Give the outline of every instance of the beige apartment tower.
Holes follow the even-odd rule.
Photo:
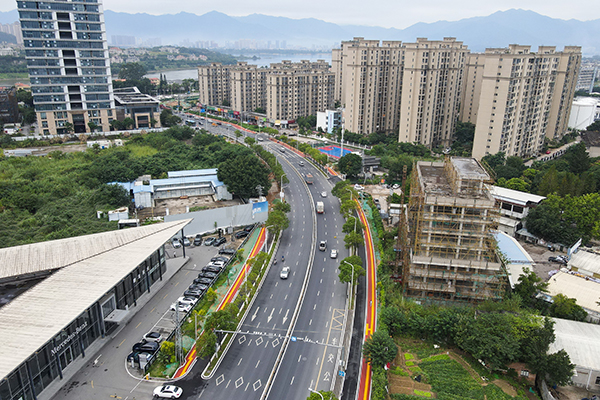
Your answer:
[[[409,229],[410,262],[403,270],[405,290],[407,296],[428,300],[459,302],[477,302],[489,299],[501,299],[505,274],[495,252],[495,241],[491,232],[496,226],[497,206],[486,185],[492,181],[487,172],[474,158],[451,157],[442,162],[418,162],[413,170],[408,213]]]
[[[320,60],[316,62],[304,61],[295,64],[290,61],[271,64],[269,68],[261,68],[241,62],[234,66],[224,66],[219,63],[214,63],[209,66],[198,67],[200,94],[199,100],[201,104],[217,105],[229,104],[235,111],[253,112],[258,108],[264,108],[268,118],[275,123],[280,120],[293,120],[299,117],[314,115],[319,111],[333,108],[335,81],[335,76],[326,61]]]
[[[392,41],[366,40],[359,37],[341,43],[341,48],[332,50],[332,70],[335,74],[335,90],[336,98],[344,109],[344,128],[352,132],[363,134],[378,132],[395,133],[398,123],[400,97],[402,92],[403,48],[401,41]]]
[[[468,56],[462,100],[461,121],[475,123],[476,128],[472,156],[479,159],[485,155],[503,152],[508,156],[530,157],[539,154],[546,138],[551,139],[560,139],[567,131],[567,125],[581,61],[581,48],[577,46],[566,46],[562,52],[557,52],[554,46],[540,46],[537,52],[531,52],[530,46],[518,45],[511,45],[507,48],[488,49],[483,53],[473,53]]]
[[[463,43],[453,38],[445,38],[441,41],[431,41],[420,38],[414,43],[405,43],[404,65],[402,81],[402,94],[400,105],[399,142],[419,143],[431,148],[442,146],[447,147],[451,145],[457,119],[458,119],[465,61],[469,51]]]
[[[382,41],[356,38],[351,41],[342,42],[341,47],[332,51],[332,69],[336,77],[335,95],[344,109],[344,119],[345,129],[362,134],[377,132],[397,134],[401,142],[419,143],[431,147],[450,144],[458,114],[463,71],[468,48],[454,38],[445,38],[439,42],[420,38],[414,43],[403,43],[399,41]]]

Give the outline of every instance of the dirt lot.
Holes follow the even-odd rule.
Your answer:
[[[154,216],[165,216],[167,208],[169,211],[169,215],[182,214],[186,212],[194,207],[205,207],[208,209],[225,207],[242,204],[240,200],[236,199],[228,201],[215,201],[212,195],[205,196],[190,196],[186,198],[182,198],[164,199],[156,200],[154,208],[148,208],[138,211],[138,218],[144,218]]]

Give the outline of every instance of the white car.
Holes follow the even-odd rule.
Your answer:
[[[173,238],[172,241],[172,246],[175,248],[181,248],[182,246],[181,242],[177,238]]]
[[[327,196],[327,192],[323,191],[322,193],[321,191],[321,197],[326,198]]]
[[[360,191],[360,190],[364,190],[364,187],[358,184],[355,184],[354,187],[354,189]]]
[[[170,306],[170,310],[175,311],[177,307],[177,311],[179,312],[186,313],[190,311],[191,310],[193,306],[190,304],[174,303]]]
[[[183,391],[180,387],[175,386],[171,385],[166,385],[162,386],[154,388],[153,394],[155,397],[171,399],[177,399],[182,395]]]
[[[338,251],[336,249],[332,249],[330,255],[330,256],[332,259],[336,259],[338,255]]]
[[[286,267],[283,267],[280,273],[280,278],[283,279],[287,279],[289,275],[290,271],[290,267],[288,266],[284,266]]]
[[[143,338],[144,339],[148,342],[156,342],[160,343],[164,338],[160,333],[155,331],[151,331],[144,335]]]
[[[177,302],[181,304],[190,304],[192,305],[196,303],[197,299],[196,299],[189,297],[188,297],[183,296],[178,298]]]

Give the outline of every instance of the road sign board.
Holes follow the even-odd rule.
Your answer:
[[[338,370],[338,374],[340,377],[344,377],[345,376],[345,372],[341,370],[339,372]]]
[[[298,339],[294,336],[291,336],[290,340],[293,342],[296,342],[297,340]]]

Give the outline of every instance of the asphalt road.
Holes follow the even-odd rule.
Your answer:
[[[169,310],[170,306],[187,288],[197,276],[200,271],[218,252],[218,248],[211,246],[202,245],[198,247],[186,247],[186,255],[191,259],[169,281],[165,286],[155,293],[148,303],[143,306],[123,329],[104,339],[108,343],[96,354],[86,354],[88,360],[85,366],[69,380],[53,398],[57,400],[104,399],[111,398],[148,399],[152,397],[152,390],[159,385],[155,382],[141,381],[133,377],[127,372],[126,363],[126,357],[131,351],[132,346],[139,341],[144,334],[161,326],[173,325],[174,311]],[[170,244],[166,244],[165,248],[170,258],[174,251]],[[181,258],[182,250],[176,249],[177,255]],[[93,362],[97,357],[99,361],[95,366]]]
[[[339,200],[331,194],[332,184],[309,162],[304,160],[304,167],[299,166],[300,157],[288,150],[284,153],[286,158],[296,165],[302,173],[312,173],[315,182],[309,186],[314,202],[320,201],[324,203],[325,212],[317,215],[317,241],[327,240],[327,251],[317,250],[309,283],[299,316],[292,335],[296,337],[309,339],[311,342],[302,341],[290,342],[277,373],[275,381],[269,393],[269,399],[304,400],[310,395],[309,389],[331,391],[333,379],[337,373],[338,360],[343,353],[339,345],[343,337],[343,329],[346,322],[346,306],[348,285],[340,282],[338,276],[338,267],[341,260],[350,255],[344,245],[342,229],[344,220],[339,211]],[[338,250],[338,256],[335,260],[329,256],[332,249]],[[326,197],[321,196],[324,191]]]

